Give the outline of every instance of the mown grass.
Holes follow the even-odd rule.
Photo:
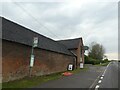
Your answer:
[[[111,62],[105,62],[107,63],[103,63],[95,65],[96,66],[106,66]]]
[[[54,80],[60,78],[61,76],[61,74],[59,73],[55,73],[57,74],[54,74],[43,76],[30,77],[26,77],[22,79],[9,82],[4,83],[2,84],[2,88],[25,88],[34,86],[40,84],[44,82],[46,82],[50,80]]]
[[[19,89],[31,87],[36,86],[48,81],[58,79],[64,77],[62,74],[64,72],[59,72],[61,73],[56,73],[44,76],[39,76],[28,78],[30,77],[26,77],[22,79],[9,82],[6,82],[2,84],[2,88],[4,89],[5,88],[17,88],[17,90]],[[78,69],[71,71],[70,72],[74,74],[80,72],[80,71],[84,71],[87,70],[86,66],[84,69]]]
[[[101,66],[106,66],[110,63],[108,62],[104,63],[102,63]]]

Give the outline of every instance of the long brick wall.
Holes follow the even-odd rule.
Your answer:
[[[29,64],[31,51],[31,47],[29,46],[24,45],[17,43],[11,42],[4,40],[2,42],[2,72],[3,80],[1,81],[6,82],[22,78],[29,75]],[[35,61],[34,66],[32,70],[32,74],[33,76],[37,76],[49,74],[57,72],[59,72],[67,70],[67,67],[69,63],[74,63],[74,58],[71,56],[70,56],[63,54],[58,53],[45,50],[44,50],[38,48],[34,49],[35,59]]]

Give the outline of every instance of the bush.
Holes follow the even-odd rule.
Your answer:
[[[96,64],[100,64],[100,60],[93,59],[91,58],[90,60],[91,64],[96,65]]]
[[[85,55],[85,64],[91,64],[95,65],[96,64],[100,64],[101,61],[99,60],[94,59]]]
[[[106,63],[109,62],[108,59],[104,59],[103,61],[102,59],[102,63]]]

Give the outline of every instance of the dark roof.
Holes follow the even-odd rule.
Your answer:
[[[59,40],[58,42],[63,44],[69,49],[77,49],[79,44],[82,39],[83,38],[74,38],[76,39],[71,39],[63,40]]]
[[[63,45],[59,43],[58,42],[51,39],[35,32],[20,25],[13,22],[2,17],[1,16],[0,19],[2,18],[2,39],[5,39],[6,40],[15,42],[27,45],[32,46],[33,41],[33,37],[38,37],[39,39],[38,48],[39,48],[52,51],[65,54],[70,55],[74,55],[68,50],[67,49],[64,45]]]

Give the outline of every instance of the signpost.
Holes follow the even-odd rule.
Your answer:
[[[31,55],[30,66],[31,67],[33,67],[34,63],[34,55]]]
[[[68,65],[68,70],[71,71],[73,70],[73,65],[71,64]]]
[[[34,56],[35,58],[34,53],[34,48],[38,46],[38,37],[34,37],[33,39],[33,43],[32,48],[30,60],[30,69],[29,74],[31,78],[32,68],[34,65]]]
[[[83,68],[83,63],[80,63],[80,68]]]
[[[80,58],[80,68],[84,68],[84,66],[82,58]]]
[[[37,47],[38,45],[38,37],[34,37],[33,47]]]

